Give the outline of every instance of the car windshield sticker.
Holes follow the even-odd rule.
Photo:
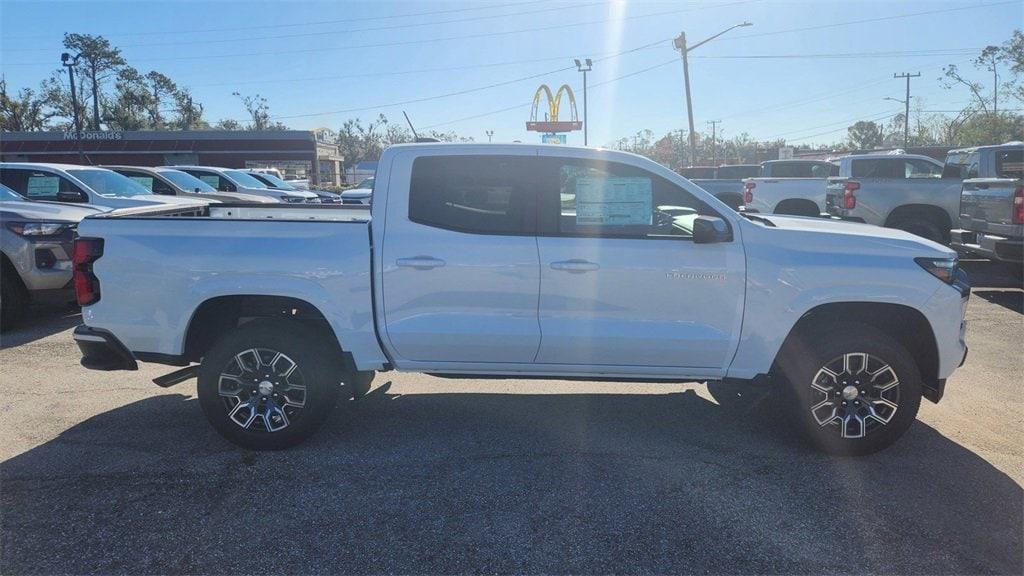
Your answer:
[[[59,177],[55,176],[30,176],[27,185],[27,197],[53,196],[57,196],[59,188]]]
[[[130,179],[136,182],[144,187],[148,190],[152,191],[153,187],[153,177],[145,176],[131,176]]]
[[[652,180],[644,177],[581,177],[576,180],[576,224],[581,225],[607,225],[611,226],[650,225],[652,218]]]
[[[219,176],[213,175],[201,175],[200,179],[212,187],[216,189],[219,185]]]

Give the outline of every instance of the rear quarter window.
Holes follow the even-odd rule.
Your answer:
[[[995,163],[996,177],[1001,178],[1005,178],[1024,179],[1024,148],[1017,148],[997,151],[995,155]]]

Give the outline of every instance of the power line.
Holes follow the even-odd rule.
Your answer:
[[[959,56],[979,52],[982,48],[963,48],[961,49],[948,49],[905,51],[863,52],[806,54],[761,54],[739,55],[701,55],[691,56],[691,58],[699,59],[823,59],[872,58],[930,56]]]
[[[421,22],[364,28],[310,32],[264,36],[255,36],[243,38],[222,38],[203,40],[194,40],[188,41],[188,45],[217,44],[308,37],[323,36],[363,32],[383,31],[477,21],[498,18],[508,18],[564,10],[561,6],[519,12],[478,16],[429,22]],[[180,40],[171,42],[161,42],[130,44],[119,46],[119,48],[141,48],[171,46],[181,46]],[[9,49],[8,52],[46,52],[51,50],[46,48],[40,49]],[[599,5],[599,1],[576,6],[580,8],[584,8]]]
[[[893,117],[899,113],[898,110],[884,113],[866,118],[862,116],[849,120],[827,124],[811,128],[807,128],[801,131],[811,130],[819,128],[844,124],[842,127],[814,134],[803,136],[796,138],[785,138],[787,142],[797,142],[837,132],[848,129],[850,123],[854,123],[860,121],[881,121]],[[771,136],[765,140],[772,140],[780,136]]]
[[[273,116],[271,120],[278,120],[348,113],[385,108],[417,103],[451,97],[480,91],[533,79],[573,69],[575,66],[567,66],[540,73],[481,86],[448,93],[412,99],[385,104],[331,111],[291,115]],[[663,39],[616,53],[593,61],[597,62],[604,61],[645,49],[653,45],[664,42]]]
[[[918,16],[953,12],[967,10],[976,10],[996,6],[1011,4],[1019,4],[1019,0],[1006,0],[1006,1],[936,10],[923,11],[919,12],[857,20],[838,23],[824,24],[813,26],[794,28],[783,30],[737,35],[733,36],[730,40],[768,36],[786,33],[817,30],[855,24],[870,23],[900,19]]]
[[[256,52],[224,54],[208,54],[193,56],[180,56],[161,58],[152,58],[137,60],[143,62],[178,61],[205,60],[215,58],[245,58],[249,57],[336,51],[369,48],[378,48],[415,45],[457,40],[477,39],[504,36],[523,33],[540,32],[596,24],[628,21],[677,14],[699,9],[696,5],[695,7],[686,8],[629,16],[607,18],[570,23],[520,29],[452,36],[356,45]],[[715,8],[732,6],[754,2],[760,0],[742,0],[726,4],[714,4]],[[22,65],[29,65],[28,63],[11,63],[5,62],[3,66]],[[46,65],[49,63],[36,63],[31,65]]]
[[[111,37],[125,37],[163,35],[196,34],[215,32],[243,31],[261,29],[271,29],[317,25],[349,23],[402,18],[428,16],[464,12],[477,10],[529,5],[541,3],[548,0],[532,0],[523,2],[511,2],[499,4],[489,4],[462,8],[392,15],[312,21],[295,23],[273,24],[242,27],[157,31],[132,32],[109,35]],[[34,36],[6,36],[6,40],[21,40],[45,38],[51,37],[46,35],[36,35]]]

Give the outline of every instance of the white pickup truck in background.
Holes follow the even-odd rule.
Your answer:
[[[714,171],[713,178],[690,178],[694,183],[706,190],[735,210],[744,204],[745,183],[755,178],[774,185],[776,182],[827,176],[833,174],[838,174],[838,166],[828,161],[795,159],[765,161],[758,165],[722,165]],[[786,212],[787,206],[783,205],[783,211],[777,213],[787,213],[798,214],[799,206],[793,206],[794,212]],[[687,169],[682,174],[687,175]]]
[[[948,244],[951,225],[958,213],[961,182],[960,173],[955,169],[947,170],[941,162],[926,156],[897,154],[854,156],[845,158],[840,177],[830,178],[827,185],[825,206],[827,214],[848,220],[904,230],[942,244]]]
[[[915,419],[921,399],[941,400],[946,380],[965,358],[964,314],[970,289],[952,250],[900,231],[847,222],[738,213],[666,167],[630,153],[558,146],[503,144],[414,144],[389,147],[378,162],[372,208],[342,205],[211,205],[201,217],[180,218],[168,210],[136,210],[85,218],[75,249],[76,288],[85,323],[74,331],[86,368],[135,369],[139,360],[185,367],[157,381],[167,386],[197,375],[199,402],[211,425],[232,442],[254,449],[284,448],[306,439],[327,417],[339,396],[365,394],[374,371],[397,370],[459,376],[731,381],[782,389],[791,422],[799,423],[818,446],[835,453],[864,454],[884,448],[901,436]]]
[[[908,202],[892,205],[892,211],[903,205],[921,205],[921,198],[935,193],[935,189],[959,184],[959,180],[945,179],[941,185],[938,180],[943,175],[943,163],[927,156],[897,153],[848,155],[838,159],[838,172],[828,177],[780,179],[750,179],[745,184],[745,210],[762,213],[772,213],[814,216],[829,214],[878,225],[890,226],[891,221],[879,216],[874,199],[885,199],[900,196],[907,197]],[[828,192],[842,188],[842,184],[851,179],[856,180],[872,200],[862,204],[857,212],[837,212],[835,206],[828,203]],[[937,241],[942,237],[922,234],[920,228],[902,228]],[[897,222],[906,221],[901,210],[894,213]]]

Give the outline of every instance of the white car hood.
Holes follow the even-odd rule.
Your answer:
[[[0,212],[4,213],[5,217],[10,217],[28,220],[70,222],[78,222],[87,216],[105,211],[105,208],[85,205],[74,205],[36,201],[0,201]]]
[[[820,234],[820,241],[824,243],[856,241],[862,239],[868,244],[883,244],[890,248],[901,248],[924,256],[945,257],[955,257],[956,252],[945,246],[902,230],[848,221],[816,217],[785,216],[756,214],[755,216],[769,220],[777,226],[772,231],[810,233],[816,236]],[[818,240],[809,239],[810,243]],[[814,248],[813,243],[807,248]]]
[[[341,195],[343,198],[358,199],[363,199],[372,196],[372,189],[350,189],[342,192]]]

